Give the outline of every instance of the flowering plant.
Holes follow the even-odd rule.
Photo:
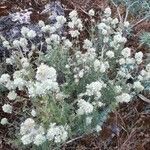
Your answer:
[[[150,78],[150,63],[143,67],[143,53],[139,52],[133,53],[133,49],[124,46],[127,41],[126,37],[124,36],[127,29],[130,25],[129,22],[120,20],[111,17],[111,10],[108,6],[102,15],[101,22],[96,22],[93,17],[95,14],[94,10],[89,10],[89,15],[91,19],[92,28],[90,32],[90,37],[84,40],[82,44],[79,40],[79,37],[84,28],[82,21],[78,16],[78,12],[74,10],[70,12],[68,21],[64,16],[57,16],[55,25],[45,25],[44,21],[39,21],[40,35],[24,26],[21,30],[22,37],[11,42],[1,37],[3,44],[3,46],[12,51],[12,55],[6,59],[6,63],[12,66],[14,71],[12,74],[3,73],[0,79],[0,83],[9,90],[8,97],[9,101],[3,105],[2,109],[6,113],[13,113],[13,106],[10,105],[18,101],[23,102],[26,107],[22,108],[22,112],[24,115],[22,123],[20,125],[20,132],[18,135],[24,145],[32,144],[33,146],[48,147],[54,147],[59,146],[67,140],[75,136],[87,133],[101,130],[101,126],[107,117],[107,114],[114,109],[115,109],[118,103],[129,102],[137,94],[147,88],[147,84]],[[62,28],[68,29],[68,35],[64,36]],[[6,124],[9,120],[7,118],[3,118],[1,123]],[[35,44],[35,39],[40,39],[38,43]],[[30,107],[26,104],[30,102]]]

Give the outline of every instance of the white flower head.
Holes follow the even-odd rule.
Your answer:
[[[22,67],[25,68],[29,67],[29,63],[27,58],[23,57],[21,60]]]
[[[47,138],[49,141],[53,141],[52,140],[56,143],[58,143],[66,141],[68,137],[68,133],[66,128],[64,126],[60,125],[61,126],[56,126],[56,124],[55,123],[51,123],[50,126],[50,127],[47,132]]]
[[[124,27],[128,28],[130,24],[128,21],[125,21],[124,23]]]
[[[90,9],[88,13],[90,16],[94,16],[95,15],[95,11],[92,9]]]
[[[146,71],[150,72],[150,63],[146,65]]]
[[[6,64],[8,64],[12,65],[14,62],[15,61],[11,58],[6,58]]]
[[[17,96],[17,93],[14,91],[10,91],[7,96],[9,99],[10,100],[15,100]]]
[[[110,7],[106,7],[108,8],[105,8],[104,14],[109,17],[111,15],[111,11]]]
[[[131,100],[131,96],[127,93],[122,93],[122,94],[116,97],[117,102],[121,102],[119,103],[125,102],[129,102]]]
[[[83,48],[86,49],[92,48],[93,45],[91,41],[87,39],[83,41],[85,42],[84,43]]]
[[[8,119],[6,118],[2,118],[0,123],[3,125],[6,125],[8,123]]]
[[[77,17],[78,15],[77,11],[75,10],[71,11],[69,14],[69,18],[72,19]]]
[[[63,16],[58,16],[57,15],[56,20],[61,26],[65,23],[66,23],[66,18]]]
[[[87,117],[86,120],[86,125],[90,125],[92,121],[92,117]]]
[[[72,35],[70,36],[74,38],[79,36],[80,34],[81,33],[77,30],[73,30],[69,31],[69,34]]]
[[[42,63],[37,69],[36,75],[36,79],[39,81],[48,80],[46,79],[51,79],[52,81],[56,81],[56,77],[57,77],[56,71],[53,67],[49,67],[49,66]]]
[[[35,117],[37,113],[36,112],[34,109],[32,109],[31,114],[34,118]]]
[[[40,20],[38,23],[38,24],[40,27],[44,27],[45,25],[44,21]]]
[[[18,40],[14,40],[13,42],[13,46],[16,48],[20,47],[20,41]]]
[[[131,49],[127,47],[123,49],[121,53],[125,58],[132,56],[131,55]]]
[[[9,80],[10,82],[10,75],[8,74],[2,74],[2,76],[0,78],[0,83],[3,83],[4,84],[8,82]]]
[[[39,134],[35,136],[34,140],[34,144],[38,146],[42,144],[46,141],[46,137],[42,134]]]
[[[73,44],[72,43],[69,39],[67,39],[64,41],[64,45],[69,48],[72,47]]]
[[[22,35],[24,36],[28,35],[27,34],[30,30],[26,27],[22,27],[21,32]]]
[[[99,125],[96,126],[96,131],[99,132],[102,130],[101,126]]]
[[[28,145],[28,144],[32,143],[33,139],[31,135],[29,134],[25,134],[27,135],[23,135],[21,139],[21,140],[24,145]]]
[[[6,113],[10,113],[11,115],[12,111],[12,106],[8,104],[4,104],[2,107],[2,110]]]
[[[106,52],[106,56],[110,58],[113,58],[114,56],[114,52],[109,50],[109,51]]]
[[[91,103],[87,102],[83,99],[79,99],[78,102],[79,109],[77,111],[78,116],[79,115],[88,114],[92,113],[94,109],[93,105]]]
[[[143,55],[144,54],[140,51],[141,52],[137,52],[135,55],[135,59],[137,63],[138,64],[142,63]]]
[[[133,86],[137,91],[141,91],[145,88],[144,87],[141,83],[140,81],[136,81],[137,82],[134,82]]]
[[[28,132],[29,131],[33,129],[34,129],[35,125],[35,121],[31,118],[27,118],[21,125],[20,130],[20,134],[23,135],[27,134]]]
[[[5,40],[6,41],[2,41],[4,42],[2,43],[4,47],[8,48],[9,50],[10,46],[9,42]]]
[[[36,37],[36,32],[33,30],[29,30],[28,34],[27,32],[27,37],[30,39],[32,39]]]

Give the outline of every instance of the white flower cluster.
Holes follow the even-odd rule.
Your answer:
[[[32,39],[36,37],[37,35],[35,31],[33,30],[31,30],[26,27],[22,27],[21,32],[21,34],[25,37],[29,39]]]
[[[36,126],[35,122],[32,118],[28,118],[21,124],[20,131],[21,136],[22,134],[21,140],[24,145],[27,145],[33,143],[38,146],[44,143],[46,140],[45,132],[43,127],[42,126],[38,127]]]
[[[82,31],[83,26],[82,23],[81,19],[79,18],[78,17],[77,11],[75,10],[73,10],[73,11],[69,13],[69,17],[71,21],[67,23],[69,24],[68,25],[71,30],[69,32],[72,38],[73,37],[74,38],[79,36],[80,34],[79,30],[80,31]]]
[[[7,118],[2,118],[0,123],[2,124],[0,125],[4,125],[8,124],[8,122]]]
[[[142,81],[145,80],[149,80],[150,78],[150,63],[146,65],[146,69],[144,70],[145,69],[141,70],[139,77],[138,75],[138,79]]]
[[[6,113],[7,113],[11,114],[12,112],[12,106],[8,104],[4,104],[2,107],[2,110]]]
[[[107,61],[101,61],[97,59],[95,59],[94,64],[94,70],[97,71],[102,72],[100,73],[105,73],[106,71],[109,67],[109,62]]]
[[[92,82],[92,83],[87,85],[86,88],[85,96],[86,95],[91,96],[95,96],[95,99],[99,99],[101,96],[101,90],[103,87],[107,87],[106,86],[103,81],[95,81],[97,82]]]
[[[68,137],[67,127],[65,127],[61,125],[57,126],[55,123],[51,123],[49,129],[47,131],[47,136],[46,134],[48,141],[55,141],[53,142],[58,143],[66,141]]]
[[[32,97],[34,97],[38,95],[40,96],[44,95],[48,92],[52,91],[53,92],[57,92],[55,93],[59,92],[59,86],[56,80],[57,76],[56,71],[53,67],[50,67],[42,63],[37,69],[36,75],[35,77],[37,81],[35,82],[29,82],[28,87],[29,96]]]
[[[122,93],[122,94],[117,96],[116,98],[117,102],[123,103],[124,102],[129,102],[131,100],[131,96],[127,93]]]
[[[49,129],[48,128],[47,133],[45,132],[43,127],[41,126],[37,126],[35,122],[32,118],[28,118],[21,124],[20,131],[21,136],[22,134],[21,140],[24,145],[27,145],[32,143],[38,146],[44,143],[46,140],[55,142],[56,143],[60,143],[66,141],[66,140],[68,137],[67,127],[65,127],[61,125],[57,127],[55,123],[51,123]]]
[[[92,104],[88,102],[83,99],[79,99],[78,101],[78,105],[79,109],[78,108],[77,113],[78,115],[82,115],[87,114],[85,115],[92,113],[94,109],[93,105]]]

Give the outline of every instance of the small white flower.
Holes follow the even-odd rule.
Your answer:
[[[63,16],[57,16],[56,18],[57,22],[62,26],[65,22],[66,24],[66,18]]]
[[[24,36],[28,35],[27,34],[30,30],[26,27],[22,27],[21,32],[22,35]]]
[[[108,32],[106,31],[108,30],[102,29],[102,33],[103,35],[107,35]]]
[[[0,83],[4,83],[4,84],[8,82],[9,80],[10,82],[10,75],[8,74],[2,74],[1,78],[0,79]]]
[[[80,78],[83,78],[84,74],[84,70],[83,69],[78,73],[80,74],[78,74]]]
[[[104,14],[109,17],[111,15],[111,11],[110,7],[106,7],[108,8],[105,8]]]
[[[6,113],[10,113],[11,115],[12,111],[12,106],[8,104],[4,104],[2,107],[2,110]]]
[[[9,42],[5,40],[4,42],[3,40],[3,46],[7,48],[10,48]]]
[[[37,69],[36,75],[36,79],[39,81],[48,80],[46,79],[51,79],[52,81],[56,81],[56,76],[57,78],[56,71],[53,67],[50,67],[42,63]]]
[[[109,37],[105,36],[107,37],[104,37],[103,41],[104,43],[108,43],[109,41]]]
[[[98,100],[97,105],[99,107],[101,107],[105,104],[103,103],[99,101]]]
[[[122,59],[119,59],[119,64],[122,65],[126,63],[124,62],[126,62],[124,58],[120,58]]]
[[[127,47],[123,49],[121,53],[126,59],[128,57],[131,56],[131,49]]]
[[[69,34],[72,35],[70,36],[74,38],[79,36],[80,34],[81,33],[77,30],[73,30],[69,31]]]
[[[144,88],[141,83],[140,81],[135,81],[137,82],[134,82],[133,86],[136,90],[141,91],[144,89]]]
[[[20,133],[22,135],[23,135],[27,133],[29,131],[35,127],[35,122],[32,118],[28,118],[21,124]]]
[[[44,135],[40,134],[39,134],[35,136],[34,140],[34,144],[38,146],[42,144],[46,141],[46,137]]]
[[[64,45],[69,48],[72,47],[73,44],[72,43],[70,40],[66,39],[64,42]]]
[[[13,46],[16,48],[20,47],[20,41],[18,40],[14,40],[13,42]]]
[[[111,24],[114,25],[118,24],[119,22],[118,18],[116,18],[112,20]]]
[[[122,94],[116,97],[117,102],[121,102],[119,103],[125,102],[129,102],[131,100],[131,96],[127,93],[122,93]]]
[[[45,26],[45,25],[44,21],[40,20],[38,23],[39,26],[41,27]]]
[[[104,73],[106,71],[106,67],[104,63],[101,62],[100,69],[99,71],[102,73]]]
[[[37,113],[36,112],[34,109],[32,109],[31,114],[34,118],[35,117]]]
[[[92,48],[92,44],[93,45],[91,41],[87,39],[85,40],[84,41],[83,48],[86,49]]]
[[[150,63],[146,65],[146,71],[150,72]]]
[[[135,55],[135,59],[137,63],[138,64],[142,63],[143,54],[140,50],[140,52],[137,52]]]
[[[90,9],[88,13],[90,16],[94,16],[95,15],[95,11],[92,9]]]
[[[18,78],[14,79],[14,85],[20,89],[18,90],[23,90],[23,88],[25,85],[25,80],[21,78]]]
[[[8,122],[7,118],[2,118],[1,120],[1,124],[4,125],[8,123]]]
[[[27,37],[30,39],[32,39],[36,37],[36,32],[32,30],[29,30],[28,34],[27,32]]]
[[[99,125],[96,126],[96,131],[99,132],[102,130],[101,126]]]
[[[108,28],[106,27],[108,26],[104,23],[100,23],[99,25],[98,23],[98,29],[101,30]]]
[[[83,99],[79,99],[78,101],[78,105],[79,109],[77,110],[77,114],[80,115],[89,114],[93,112],[94,108],[92,104],[88,102],[87,102]]]
[[[20,46],[24,47],[23,48],[27,47],[28,43],[29,42],[25,39],[27,38],[20,38]]]
[[[86,120],[86,125],[90,125],[92,121],[92,117],[87,117]]]
[[[69,13],[69,18],[72,19],[77,17],[78,15],[76,10],[74,10]]]
[[[28,145],[28,144],[32,143],[33,138],[31,138],[33,137],[29,134],[22,136],[21,140],[24,145]]]
[[[124,23],[124,27],[128,28],[130,24],[128,21],[125,21]]]
[[[114,56],[114,52],[112,51],[107,51],[106,54],[106,56],[110,57],[108,58],[113,58]]]
[[[7,98],[8,96],[9,100],[15,100],[17,96],[17,93],[15,91],[11,91],[10,93],[9,91]]]
[[[22,67],[25,68],[29,67],[29,63],[27,58],[23,57],[21,60]]]
[[[6,58],[6,63],[12,65],[13,63],[13,62],[12,58]]]
[[[60,36],[57,34],[52,34],[50,37],[50,41],[55,42],[53,43],[59,44],[60,42]]]
[[[101,64],[99,60],[97,58],[94,62],[94,67],[95,71],[99,71],[97,70],[99,69]]]

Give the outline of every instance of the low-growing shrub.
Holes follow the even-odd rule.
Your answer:
[[[148,81],[150,78],[150,64],[144,65],[143,54],[142,52],[133,53],[133,49],[124,46],[127,41],[125,34],[130,25],[128,21],[122,21],[111,17],[111,10],[108,6],[102,14],[101,21],[97,22],[93,19],[95,14],[94,10],[89,10],[89,15],[91,19],[91,30],[89,32],[90,37],[82,42],[79,39],[80,33],[86,28],[82,25],[82,21],[78,16],[77,10],[74,10],[70,13],[68,18],[61,16],[56,17],[57,22],[53,25],[45,25],[44,21],[39,21],[40,30],[38,34],[34,31],[24,27],[21,30],[22,37],[11,41],[8,41],[1,37],[4,47],[13,52],[10,57],[6,59],[6,64],[10,65],[15,72],[9,74],[7,73],[1,75],[0,81],[1,85],[9,90],[8,97],[9,101],[3,104],[2,108],[5,113],[16,113],[13,109],[13,103],[17,102],[21,102],[25,105],[22,109],[23,118],[21,118],[22,122],[20,122],[20,130],[17,136],[25,146],[30,144],[34,150],[40,148],[44,150],[58,147],[58,150],[64,142],[77,136],[94,132],[98,132],[101,130],[101,126],[106,119],[109,112],[114,110],[118,105],[120,103],[131,101],[134,97],[149,86]],[[1,123],[2,125],[10,123],[8,118],[2,118]],[[35,42],[35,37],[40,39],[39,43]],[[30,105],[26,104],[30,101]],[[69,33],[66,35],[66,30]]]

